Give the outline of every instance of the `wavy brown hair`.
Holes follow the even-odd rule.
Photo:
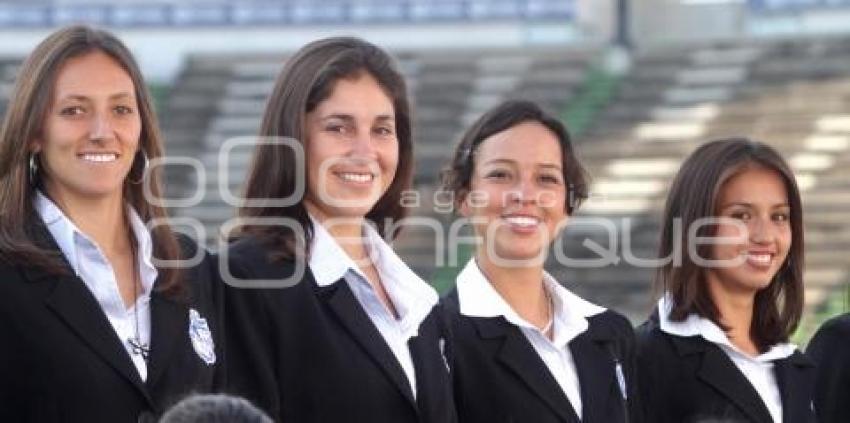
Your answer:
[[[399,148],[399,159],[395,176],[390,186],[365,217],[374,224],[383,237],[395,237],[398,232],[388,233],[408,212],[401,202],[403,193],[412,186],[413,160],[412,131],[410,105],[405,81],[392,58],[382,49],[361,39],[348,37],[333,37],[312,42],[300,49],[287,63],[278,77],[265,109],[260,132],[262,137],[287,137],[303,144],[306,140],[306,115],[331,95],[337,81],[356,78],[364,73],[371,75],[385,92],[393,104]],[[296,173],[296,155],[290,147],[277,144],[260,144],[255,148],[251,167],[244,191],[246,199],[272,199],[287,198],[295,193],[298,177],[304,182],[306,175]],[[237,213],[242,218],[282,217],[292,219],[304,230],[304,239],[297,239],[297,234],[289,228],[244,225],[233,238],[252,235],[271,248],[274,259],[291,258],[302,253],[307,254],[312,236],[312,225],[303,203],[302,197],[294,205],[283,207],[266,206],[256,207],[242,206]],[[304,252],[297,246],[304,242]]]
[[[762,352],[772,345],[787,341],[798,325],[803,309],[803,272],[804,250],[803,223],[801,198],[793,172],[778,152],[768,145],[743,138],[710,141],[696,149],[683,163],[669,190],[663,218],[659,257],[670,257],[676,248],[682,248],[682,263],[678,265],[672,260],[657,270],[656,287],[671,295],[673,304],[669,317],[672,321],[684,321],[690,313],[709,319],[722,328],[719,312],[710,295],[705,275],[706,270],[696,264],[688,252],[688,229],[696,220],[715,216],[718,196],[724,183],[737,174],[754,167],[772,170],[780,176],[786,188],[789,203],[792,240],[789,253],[781,268],[767,287],[756,293],[750,335]],[[695,236],[708,237],[716,230],[716,226],[702,226]],[[700,245],[696,252],[702,257],[710,257],[709,245]],[[673,222],[681,218],[681,230],[676,230]]]
[[[0,259],[8,263],[44,267],[49,273],[65,274],[69,271],[58,253],[44,248],[36,242],[34,228],[39,225],[40,219],[34,209],[33,198],[45,175],[38,173],[30,181],[28,164],[34,149],[34,140],[41,136],[44,123],[53,99],[55,81],[64,64],[70,59],[97,51],[106,54],[125,70],[133,82],[142,126],[139,143],[140,151],[152,160],[163,155],[163,143],[150,95],[133,56],[120,40],[108,32],[81,25],[74,25],[57,30],[44,39],[24,61],[19,71],[0,132]],[[130,183],[145,178],[152,195],[159,198],[163,192],[161,173],[155,170],[147,172],[138,154],[123,185],[123,197],[138,213],[143,221],[167,218],[166,210],[146,201],[143,192],[143,184]],[[181,255],[177,239],[169,226],[162,224],[151,229],[154,256],[162,260],[178,260]],[[175,295],[181,292],[178,269],[162,267],[156,289],[166,293]]]

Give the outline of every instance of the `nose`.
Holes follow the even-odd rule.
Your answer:
[[[353,141],[352,149],[351,152],[354,157],[360,157],[374,159],[377,155],[376,149],[375,149],[370,131],[360,130],[362,131],[358,131],[357,135]]]
[[[90,139],[94,141],[100,141],[107,140],[114,136],[114,130],[111,118],[108,114],[102,113],[96,113],[92,118],[90,129]]]
[[[776,237],[776,230],[771,220],[768,216],[767,218],[757,218],[752,220],[748,229],[751,242],[761,244],[767,244],[773,242]]]
[[[537,198],[537,190],[534,183],[526,178],[521,178],[510,191],[507,192],[509,201],[524,204],[533,203]]]

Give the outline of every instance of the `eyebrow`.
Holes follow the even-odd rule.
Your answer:
[[[61,99],[62,101],[67,100],[74,100],[83,102],[87,102],[91,101],[91,98],[84,95],[76,94],[73,94],[66,96]],[[109,96],[110,101],[111,100],[126,98],[131,98],[134,96],[130,93],[126,92],[120,92],[122,93],[117,93]]]
[[[516,161],[509,159],[492,159],[482,164],[506,164],[515,165]],[[538,163],[537,166],[543,168],[558,170],[561,171],[561,166],[556,164],[546,163]]]
[[[733,202],[721,206],[721,209],[726,209],[731,207],[738,206],[749,208],[754,208],[753,203],[741,202]],[[790,203],[778,203],[771,206],[771,208],[777,208],[790,207]]]
[[[355,119],[353,115],[341,113],[333,113],[328,115],[321,118],[321,120],[339,119],[348,122],[353,122]],[[394,122],[394,116],[386,114],[375,116],[375,120],[380,121],[387,121]]]

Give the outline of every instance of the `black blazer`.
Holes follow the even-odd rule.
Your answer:
[[[417,336],[408,342],[416,373],[417,396],[415,400],[404,372],[388,346],[343,279],[325,288],[318,286],[309,268],[305,266],[306,272],[295,286],[288,288],[249,289],[227,286],[225,296],[228,313],[226,318],[228,355],[227,372],[229,391],[252,400],[278,421],[303,423],[334,422],[404,423],[409,422],[447,423],[455,421],[448,372],[440,349],[445,339],[436,308],[421,325]],[[269,251],[251,237],[231,244],[227,252],[230,273],[241,279],[278,279],[292,276],[295,267],[292,261],[271,261],[268,257]]]
[[[845,314],[831,319],[823,324],[811,340],[807,348],[807,353],[817,364],[817,371],[814,401],[816,413],[820,423],[845,423],[850,421],[850,314]]]
[[[142,381],[128,354],[93,295],[68,265],[68,275],[57,277],[40,268],[0,263],[0,422],[118,422],[149,421],[190,392],[213,390],[221,376],[214,365],[207,365],[194,350],[188,332],[190,307],[207,320],[214,338],[217,360],[223,359],[217,304],[221,304],[210,266],[213,262],[206,258],[203,263],[184,272],[188,294],[184,300],[171,300],[154,289],[151,295],[151,352],[146,383]],[[64,258],[44,224],[36,224],[32,229],[37,243]],[[183,242],[186,249],[197,248]]]
[[[646,422],[669,423],[713,422],[736,423],[740,422],[769,423],[773,421],[767,408],[755,389],[733,362],[718,346],[698,336],[684,337],[667,334],[659,329],[657,313],[637,329],[639,382],[646,413]],[[812,362],[798,351],[785,359],[774,361],[774,369],[782,399],[783,421],[789,423],[807,423],[816,421],[811,406],[815,369]]]
[[[590,328],[570,342],[569,347],[577,368],[583,409],[580,420],[568,399],[540,357],[520,330],[502,317],[480,318],[460,315],[456,289],[442,300],[449,324],[452,340],[450,353],[451,371],[459,420],[464,423],[492,422],[577,423],[612,423],[640,421],[640,409],[637,403],[637,387],[635,379],[635,341],[631,324],[619,314],[609,311],[588,318]],[[621,366],[625,378],[628,400],[624,400],[615,371],[617,361]]]

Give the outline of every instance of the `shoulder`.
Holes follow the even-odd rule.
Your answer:
[[[825,355],[834,355],[839,354],[844,355],[843,353],[850,349],[850,345],[847,341],[850,336],[850,312],[830,319],[821,325],[812,339],[809,344],[806,353],[817,359]]]
[[[634,334],[634,330],[631,323],[626,317],[619,313],[609,309],[607,309],[603,312],[592,316],[588,318],[588,322],[591,328],[597,327],[599,328],[603,328],[614,333],[617,338],[633,338]]]
[[[274,279],[296,277],[306,271],[306,263],[302,260],[297,260],[278,256],[272,248],[257,237],[251,236],[246,236],[230,243],[226,248],[219,253],[218,260],[223,261],[222,268],[226,263],[226,268],[234,276],[242,278],[263,279]]]
[[[635,334],[637,342],[637,346],[639,355],[654,355],[660,353],[672,353],[675,349],[673,340],[674,336],[662,331],[655,316],[653,316],[638,326],[635,330]]]
[[[455,287],[441,297],[439,304],[443,313],[449,315],[454,315],[459,314],[459,302],[458,297],[457,288]]]

